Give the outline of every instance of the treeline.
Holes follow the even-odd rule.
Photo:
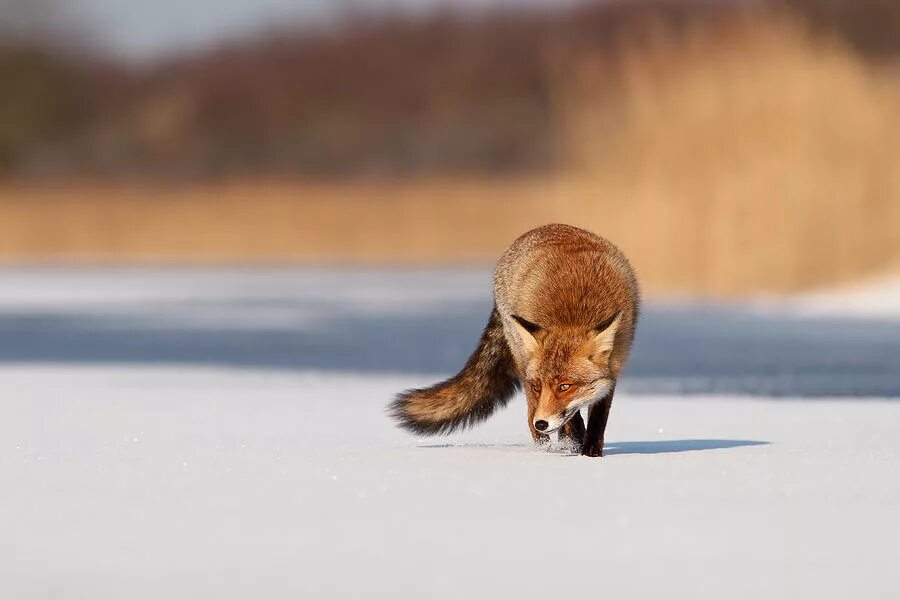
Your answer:
[[[557,105],[569,62],[582,55],[614,56],[620,49],[652,41],[652,37],[687,35],[695,25],[709,26],[747,10],[774,11],[808,21],[811,28],[835,36],[874,62],[888,63],[900,57],[900,4],[894,0],[790,0],[766,3],[648,0],[585,5],[551,12],[500,10],[474,18],[441,13],[427,18],[351,19],[335,31],[279,31],[143,67],[120,65],[85,53],[61,51],[52,45],[6,39],[0,43],[0,173],[10,176],[141,177],[191,179],[241,175],[316,177],[376,176],[464,172],[505,172],[553,169],[561,159]],[[607,62],[611,84],[615,77],[613,60]]]

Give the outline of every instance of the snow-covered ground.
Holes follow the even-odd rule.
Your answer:
[[[614,403],[604,459],[590,459],[531,448],[521,398],[476,430],[444,438],[418,439],[394,428],[382,412],[394,392],[444,376],[464,360],[490,307],[485,272],[218,271],[10,269],[0,271],[0,598],[535,598],[554,593],[623,598],[900,598],[900,575],[895,568],[900,523],[900,324],[891,320],[798,315],[792,310],[648,304],[628,378]]]
[[[820,290],[797,295],[792,297],[769,298],[757,303],[763,310],[768,309],[774,313],[785,312],[802,317],[829,317],[900,320],[900,277],[892,275],[858,283],[846,285],[833,289]]]

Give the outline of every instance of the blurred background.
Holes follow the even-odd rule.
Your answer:
[[[489,265],[515,236],[534,225],[558,220],[586,227],[614,240],[631,258],[649,292],[732,296],[758,292],[793,292],[896,271],[900,262],[900,4],[892,0],[724,0],[560,2],[392,0],[265,0],[158,0],[0,0],[0,261],[135,264]]]
[[[490,268],[516,236],[538,224],[566,221],[613,239],[632,259],[647,299],[625,392],[746,393],[767,396],[900,396],[900,182],[900,4],[891,0],[513,2],[212,0],[139,2],[135,0],[0,0],[0,364],[144,365],[158,364],[376,373],[454,373],[470,353],[491,307]]]
[[[561,576],[547,566],[564,555],[569,572],[597,574],[604,591],[628,598],[802,598],[895,597],[898,477],[885,477],[900,461],[900,4],[894,0],[0,0],[0,547],[0,598],[164,598],[260,596],[402,598],[531,597],[584,592],[583,577]],[[500,253],[523,231],[548,221],[575,224],[610,238],[631,258],[645,294],[635,344],[616,396],[602,462],[534,451],[521,397],[478,429],[425,441],[395,427],[384,409],[399,390],[429,385],[460,370],[492,310],[491,270]]]

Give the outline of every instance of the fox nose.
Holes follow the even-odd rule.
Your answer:
[[[541,431],[542,431],[546,430],[548,426],[548,422],[545,420],[538,420],[534,422],[534,426],[536,430]]]

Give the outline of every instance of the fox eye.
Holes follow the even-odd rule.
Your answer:
[[[530,385],[531,385],[531,389],[536,393],[539,393],[541,390],[541,384],[540,380],[533,380]]]
[[[564,392],[571,388],[571,384],[565,383],[566,384],[561,384],[557,387],[559,392]]]

